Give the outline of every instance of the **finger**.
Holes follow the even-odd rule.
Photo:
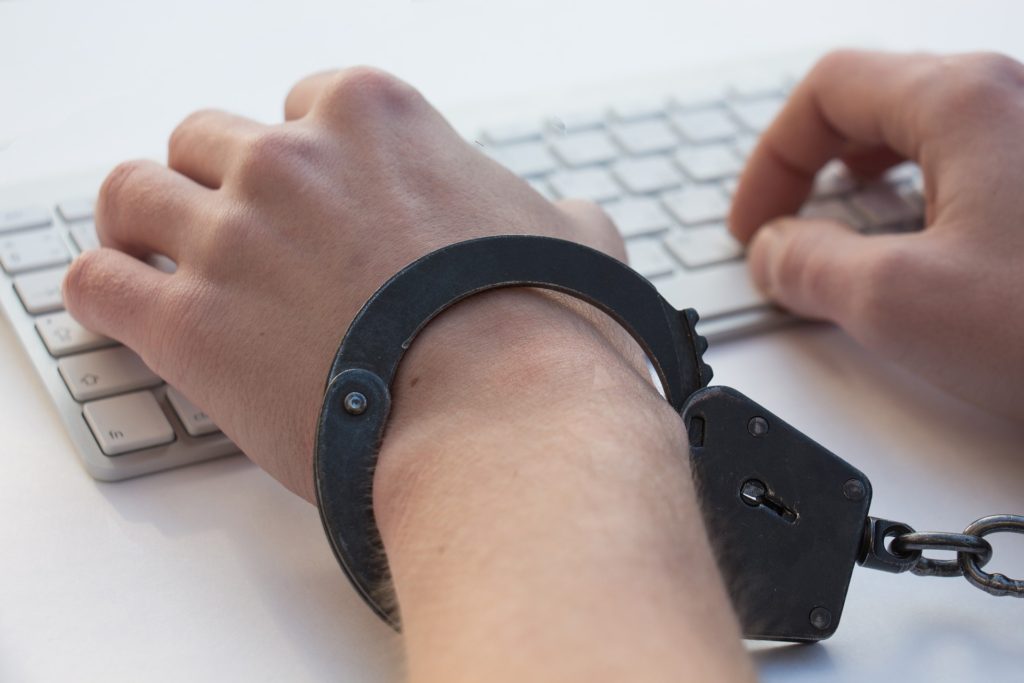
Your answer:
[[[170,137],[168,147],[168,167],[211,189],[216,189],[220,187],[228,171],[249,142],[268,127],[248,118],[217,110],[202,110],[192,114],[179,124]]]
[[[855,176],[864,180],[872,180],[879,177],[891,168],[906,161],[905,157],[884,146],[864,146],[856,145],[842,154],[840,158],[844,164]]]
[[[316,100],[320,95],[337,76],[340,70],[329,70],[314,74],[302,79],[294,86],[286,97],[285,106],[285,119],[289,121],[304,117],[311,111]]]
[[[63,298],[67,309],[75,319],[92,331],[117,339],[146,357],[147,340],[158,312],[158,305],[161,295],[172,276],[157,270],[122,252],[106,248],[84,251],[71,264],[63,282]]]
[[[913,275],[894,266],[903,255],[920,252],[905,246],[920,235],[861,235],[845,224],[833,221],[795,218],[782,218],[762,227],[755,235],[748,248],[748,260],[753,280],[769,299],[797,315],[836,322],[864,342],[878,335],[879,307],[887,306],[886,301],[900,303],[900,281],[913,280]]]
[[[809,192],[816,172],[829,160],[841,156],[850,144],[887,149],[905,158],[918,160],[922,139],[920,104],[914,100],[923,75],[938,59],[931,56],[845,51],[832,54],[820,61],[794,92],[780,114],[761,138],[748,162],[735,195],[730,218],[730,227],[737,238],[745,243],[759,226],[774,217],[794,213]],[[941,115],[934,112],[923,112],[924,115]]]
[[[183,245],[188,238],[188,231],[201,222],[204,208],[211,199],[211,191],[180,174],[152,161],[140,160],[120,164],[108,175],[99,193],[96,211],[96,227],[101,244],[142,259],[156,253],[177,260]]]

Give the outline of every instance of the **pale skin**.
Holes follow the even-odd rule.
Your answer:
[[[605,317],[556,295],[520,290],[483,295],[462,303],[431,324],[411,348],[394,386],[394,410],[374,481],[373,504],[402,613],[408,677],[411,681],[754,680],[700,520],[680,421],[650,384],[637,347]],[[122,341],[201,406],[253,460],[295,493],[312,502],[312,442],[327,369],[347,324],[369,294],[401,266],[440,246],[472,237],[505,233],[544,234],[575,240],[624,259],[623,243],[599,208],[580,202],[549,203],[461,139],[414,89],[382,72],[361,68],[309,77],[288,96],[284,124],[266,125],[221,112],[200,112],[182,123],[170,140],[168,166],[133,161],[117,167],[101,189],[96,220],[103,248],[77,257],[64,284],[67,307],[84,325]],[[1022,417],[1024,305],[1021,301],[1024,203],[1013,164],[1024,158],[1022,66],[1005,58],[984,55],[943,57],[844,52],[828,56],[809,74],[754,152],[737,191],[730,228],[749,245],[754,278],[776,301],[799,314],[836,321],[861,342],[964,398],[995,411]],[[836,156],[867,176],[904,157],[921,163],[927,182],[928,228],[919,235],[859,237],[839,224],[788,218],[806,196],[814,171]],[[171,275],[143,262],[151,254],[165,254],[179,265]]]

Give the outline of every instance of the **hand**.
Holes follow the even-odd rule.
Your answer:
[[[730,226],[736,238],[749,243],[749,260],[754,279],[772,299],[799,315],[835,321],[863,344],[908,367],[942,388],[995,412],[1024,419],[1024,266],[1024,194],[1020,189],[1020,167],[1024,159],[1024,66],[1004,56],[983,54],[944,57],[844,51],[825,56],[799,86],[753,152],[736,192]],[[809,193],[815,172],[832,158],[841,158],[854,173],[871,178],[904,158],[919,162],[925,178],[926,228],[922,233],[862,236],[839,223],[791,217]]]
[[[444,313],[419,335],[395,379],[393,410],[374,479],[373,503],[402,617],[410,681],[508,680],[753,680],[708,542],[687,466],[685,432],[677,414],[652,388],[638,347],[610,320],[560,296],[529,290],[506,290],[473,297]],[[170,139],[169,169],[146,161],[120,165],[105,182],[96,211],[102,249],[84,253],[71,265],[64,287],[69,311],[87,327],[124,341],[161,375],[197,402],[251,458],[294,491],[312,501],[312,443],[328,368],[342,335],[363,301],[393,272],[435,248],[467,238],[500,233],[535,233],[575,240],[624,258],[622,242],[602,212],[588,203],[550,203],[463,141],[413,89],[389,76],[362,68],[300,82],[287,100],[287,124],[269,127],[220,112],[203,112],[187,119]],[[162,273],[140,260],[156,252],[177,262],[175,274]]]
[[[146,160],[120,164],[105,181],[97,205],[97,227],[103,249],[83,253],[71,266],[64,285],[68,310],[88,328],[116,338],[135,350],[152,369],[199,404],[249,457],[295,492],[312,501],[313,438],[328,369],[344,331],[366,298],[394,272],[418,257],[446,244],[488,234],[533,233],[575,240],[624,258],[622,243],[605,215],[593,205],[580,202],[551,203],[464,141],[413,88],[382,72],[360,68],[308,78],[295,87],[285,104],[288,123],[270,126],[219,111],[201,111],[186,119],[170,137],[168,168]],[[168,275],[142,262],[150,254],[164,254],[177,263],[177,272]],[[454,364],[467,342],[446,341]]]

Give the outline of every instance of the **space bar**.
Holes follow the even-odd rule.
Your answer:
[[[756,288],[749,275],[746,262],[738,261],[703,269],[683,272],[653,281],[661,293],[676,309],[693,308],[706,320],[767,305],[768,301]]]

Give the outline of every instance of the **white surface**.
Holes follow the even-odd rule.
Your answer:
[[[0,184],[110,163],[129,156],[158,155],[174,122],[200,106],[221,106],[264,119],[277,118],[288,85],[305,72],[350,63],[378,63],[407,77],[447,110],[467,103],[604,80],[811,45],[872,44],[898,48],[1017,50],[1023,9],[1013,2],[862,2],[855,5],[814,2],[506,2],[447,1],[331,3],[92,2],[0,2]],[[118,484],[94,483],[79,466],[53,409],[9,328],[0,328],[0,644],[0,681],[392,680],[400,675],[400,641],[375,619],[347,586],[322,536],[316,512],[239,457]],[[941,395],[859,350],[836,330],[806,326],[717,346],[709,353],[720,383],[732,384],[841,454],[872,477],[876,513],[924,528],[958,530],[981,514],[1024,509],[1022,427],[994,420]],[[833,640],[819,647],[774,647],[757,656],[766,680],[1019,680],[1023,642],[1020,601],[987,597],[960,580],[919,578],[856,570],[842,625]],[[1024,543],[996,537],[996,570],[1024,574]]]

